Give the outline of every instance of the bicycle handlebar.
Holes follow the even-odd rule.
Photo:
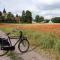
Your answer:
[[[21,31],[19,31],[19,32],[22,37],[23,32]],[[17,28],[16,30],[12,30],[12,32],[13,32],[17,32]],[[11,34],[11,32],[9,32],[5,34],[9,35]]]

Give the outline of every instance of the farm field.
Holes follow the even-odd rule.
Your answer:
[[[0,28],[8,27],[6,28],[12,27],[10,28],[14,27],[12,28],[17,28],[22,29],[29,30],[42,31],[46,31],[44,32],[49,31],[59,31],[60,29],[60,24],[0,24]]]
[[[0,24],[0,28],[17,28],[23,30],[30,30],[35,31],[39,31],[42,32],[40,31],[45,32],[53,32],[57,34],[59,37],[60,35],[60,24]]]

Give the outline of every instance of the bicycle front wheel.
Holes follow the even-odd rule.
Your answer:
[[[18,47],[19,51],[23,53],[27,52],[29,48],[29,41],[26,39],[22,40],[20,43],[19,41]]]
[[[0,44],[0,56],[3,56],[7,54],[8,52],[8,50],[3,50]]]

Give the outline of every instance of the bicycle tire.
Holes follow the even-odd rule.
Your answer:
[[[0,48],[0,56],[3,56],[7,54],[8,52],[8,50],[1,50],[1,46]]]
[[[29,41],[26,39],[22,40],[20,43],[19,41],[18,48],[21,53],[24,53],[28,51],[29,47]],[[26,42],[28,44],[26,50],[22,50],[20,45],[21,45],[22,42]],[[26,44],[25,43],[25,45],[26,45]]]

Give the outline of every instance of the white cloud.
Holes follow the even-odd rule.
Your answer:
[[[37,13],[38,14],[44,16],[45,18],[48,17],[49,18],[55,16],[60,16],[60,12],[59,14],[60,10],[60,0],[0,0],[0,10],[3,10],[3,8],[6,8],[7,11],[10,11],[15,14],[17,13],[21,15],[22,10],[28,10],[32,11],[34,17]]]
[[[32,2],[34,2],[36,4],[40,3],[41,4],[52,4],[60,1],[58,0],[36,0],[38,1],[32,0]]]

